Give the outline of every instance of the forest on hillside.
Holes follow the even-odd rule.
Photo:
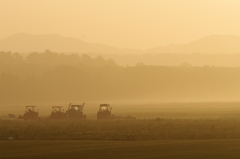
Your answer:
[[[20,53],[0,52],[0,104],[15,103],[56,102],[83,101],[120,100],[145,99],[151,101],[165,102],[186,101],[207,101],[212,100],[216,101],[229,100],[238,100],[240,92],[240,67],[216,67],[206,66],[200,67],[188,65],[174,66],[159,66],[147,65],[140,63],[134,66],[127,66],[125,67],[117,65],[112,59],[105,59],[100,56],[93,58],[85,54],[80,55],[74,54],[67,55],[53,52],[47,50],[43,53],[31,53],[24,57]]]

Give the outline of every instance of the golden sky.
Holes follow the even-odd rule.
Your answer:
[[[185,43],[206,36],[214,34],[223,34],[240,35],[240,0],[0,0],[0,17],[1,21],[0,40],[16,33],[22,32],[34,34],[57,34],[68,37],[73,37],[78,38],[87,42],[101,43],[121,48],[130,48],[145,49],[156,46],[163,46],[169,44]]]

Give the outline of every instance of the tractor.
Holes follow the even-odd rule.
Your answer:
[[[111,111],[112,109],[109,104],[100,104],[99,110],[97,114],[97,119],[104,119],[111,118]]]
[[[52,111],[50,117],[50,119],[62,119],[66,118],[66,112],[65,114],[64,110],[62,106],[52,106]]]
[[[68,118],[75,119],[86,119],[86,115],[83,114],[83,110],[84,106],[85,103],[84,103],[81,105],[73,105],[70,103],[67,111],[66,112]]]
[[[116,116],[112,114],[111,115],[112,106],[111,108],[109,104],[100,104],[99,110],[97,114],[97,119],[110,119],[119,120],[123,120],[136,119],[136,117],[129,116],[129,115],[125,117],[121,116]]]
[[[35,120],[39,118],[38,115],[38,109],[36,109],[36,106],[26,106],[25,108],[25,112],[23,116],[21,114],[18,118],[18,119],[31,120]]]

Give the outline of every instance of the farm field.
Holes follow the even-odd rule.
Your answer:
[[[84,114],[88,115],[88,120],[51,120],[46,118],[50,114],[49,105],[40,105],[39,109],[41,120],[26,121],[14,119],[8,119],[7,114],[9,112],[16,114],[21,114],[24,110],[24,106],[1,106],[0,135],[0,158],[6,159],[51,158],[63,159],[88,158],[105,158],[123,159],[136,158],[165,158],[169,159],[174,158],[215,158],[219,159],[224,158],[239,158],[240,154],[240,102],[214,102],[212,103],[180,103],[144,104],[112,104],[114,114],[123,116],[130,115],[137,117],[137,120],[96,120],[97,104],[87,104],[84,110]]]
[[[53,140],[31,141],[0,141],[0,158],[3,159],[44,159],[48,158],[55,159],[73,159],[77,158],[96,159],[96,158],[101,159],[101,158],[108,159],[112,158],[117,159],[147,159],[145,158],[157,159],[161,158],[174,159],[186,158],[191,159],[200,158],[219,159],[228,158],[235,159],[239,158],[240,154],[240,140],[238,139],[236,140],[166,140],[144,141],[109,141],[101,140],[97,141],[87,140],[75,141],[71,140],[59,141]]]
[[[137,120],[96,120],[97,106],[93,105],[86,106],[86,112],[84,108],[84,113],[88,116],[88,120],[52,120],[46,119],[47,115],[41,115],[41,110],[39,110],[41,119],[42,120],[26,121],[14,119],[15,120],[10,120],[3,115],[2,120],[0,120],[0,140],[5,140],[10,137],[16,140],[161,140],[210,139],[240,139],[240,103],[234,102],[219,103],[178,103],[139,105],[114,105],[113,110],[114,114],[125,116],[130,115],[137,117]],[[7,115],[7,110],[4,114]],[[46,108],[42,106],[42,109]]]
[[[176,119],[182,118],[186,119],[187,118],[195,119],[202,118],[225,118],[240,117],[240,102],[200,102],[178,103],[158,103],[140,102],[136,103],[132,102],[102,102],[104,101],[99,102],[95,102],[85,101],[85,106],[83,112],[87,115],[87,119],[96,119],[96,115],[99,108],[99,103],[106,103],[110,104],[113,109],[112,114],[116,115],[125,116],[129,115],[137,117],[139,119],[145,119],[166,118]],[[7,119],[9,113],[17,115],[23,115],[26,105],[36,105],[39,110],[39,116],[42,118],[46,118],[51,114],[51,110],[52,106],[63,106],[64,110],[67,110],[69,103],[60,103],[54,102],[56,103],[42,103],[26,104],[4,105],[0,105],[0,119]],[[72,104],[82,104],[82,101],[76,101]]]
[[[0,121],[0,140],[5,140],[12,137],[15,140],[183,140],[190,139],[188,140],[199,139],[240,139],[240,118],[206,119],[169,119],[159,118],[157,119],[149,119],[127,120],[56,120],[40,120],[34,121],[4,120]]]

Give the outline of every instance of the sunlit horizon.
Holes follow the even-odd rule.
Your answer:
[[[87,42],[104,44],[119,48],[145,49],[157,46],[165,46],[171,44],[178,44],[187,43],[209,35],[240,35],[240,22],[238,15],[240,8],[240,1],[236,0],[225,1],[225,0],[214,1],[214,0],[207,1],[195,0],[197,1],[187,0],[180,1],[176,0],[152,0],[148,1],[142,0],[134,0],[130,1],[126,0],[116,1],[105,0],[101,1],[94,0],[84,1],[72,0],[74,1],[50,1],[46,0],[38,1],[25,0],[19,1],[14,0],[10,1],[2,0],[0,3],[1,7],[0,16],[2,24],[0,34],[0,40],[17,33],[22,32],[33,34],[57,34],[66,37],[73,37]]]

